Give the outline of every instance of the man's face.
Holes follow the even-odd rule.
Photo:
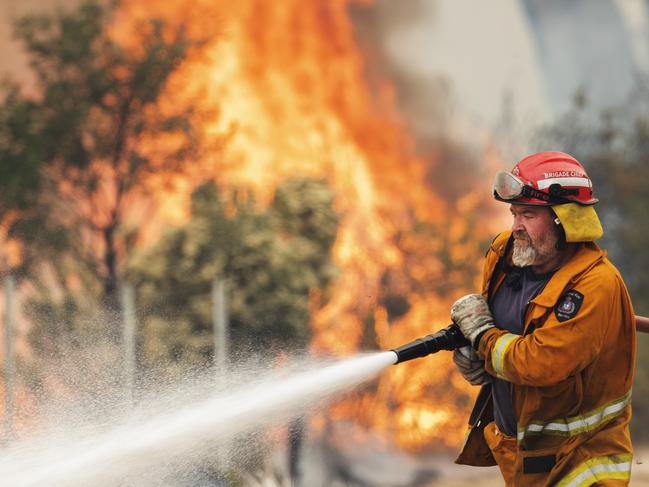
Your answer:
[[[514,239],[512,259],[515,266],[522,267],[531,265],[542,266],[556,257],[558,252],[556,246],[559,239],[558,225],[554,222],[555,215],[550,208],[541,206],[511,205],[510,210],[514,219],[512,227]]]

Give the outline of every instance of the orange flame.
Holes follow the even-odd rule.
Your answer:
[[[344,356],[368,346],[367,338],[381,349],[397,346],[448,324],[449,303],[464,291],[474,290],[478,271],[479,242],[488,232],[484,225],[477,225],[458,215],[479,213],[485,195],[468,193],[451,205],[432,193],[425,181],[434,161],[425,161],[416,156],[413,140],[396,113],[393,90],[388,83],[378,83],[378,89],[370,90],[365,75],[365,66],[348,12],[351,0],[285,0],[281,2],[208,0],[196,2],[131,0],[124,5],[116,22],[161,15],[173,22],[187,22],[192,33],[218,33],[202,54],[181,67],[171,83],[176,94],[203,93],[203,103],[213,107],[217,116],[203,123],[205,137],[228,137],[218,152],[207,156],[172,193],[160,192],[165,219],[179,221],[185,216],[191,181],[214,177],[222,183],[250,188],[263,201],[269,201],[278,182],[292,175],[326,177],[337,194],[337,207],[344,215],[333,253],[342,273],[326,303],[313,294],[312,350]],[[430,359],[411,362],[386,370],[377,384],[332,407],[333,418],[352,418],[405,448],[419,450],[460,443],[472,390],[453,370],[450,354],[439,354]],[[395,315],[385,298],[391,294],[407,301],[406,310]],[[470,273],[459,271],[469,265]]]

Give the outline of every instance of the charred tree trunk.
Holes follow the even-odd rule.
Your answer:
[[[115,246],[115,231],[117,226],[115,221],[103,229],[104,247],[104,262],[106,273],[104,277],[103,290],[103,306],[109,318],[109,335],[114,341],[119,341],[121,337],[121,329],[120,324],[122,320],[122,315],[119,297],[119,288],[117,268],[117,254]]]
[[[289,473],[291,480],[291,485],[294,487],[299,487],[301,484],[301,479],[300,462],[304,437],[304,418],[300,417],[295,419],[290,423],[288,432],[289,446]]]

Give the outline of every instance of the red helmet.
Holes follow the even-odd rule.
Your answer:
[[[495,198],[501,201],[517,204],[552,206],[567,203],[577,203],[581,205],[593,205],[599,201],[594,198],[591,181],[580,162],[566,153],[555,151],[547,151],[530,155],[522,159],[510,172],[500,171],[496,174],[493,190]]]

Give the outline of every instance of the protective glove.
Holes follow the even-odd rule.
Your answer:
[[[455,350],[453,354],[453,360],[463,377],[472,385],[482,385],[491,381],[491,376],[484,370],[484,361],[478,358],[474,350],[469,345]]]
[[[488,304],[482,295],[478,294],[470,294],[461,298],[454,303],[451,310],[451,317],[454,323],[458,325],[464,335],[471,343],[475,347],[475,339],[482,333],[490,328],[494,327],[493,320]]]

